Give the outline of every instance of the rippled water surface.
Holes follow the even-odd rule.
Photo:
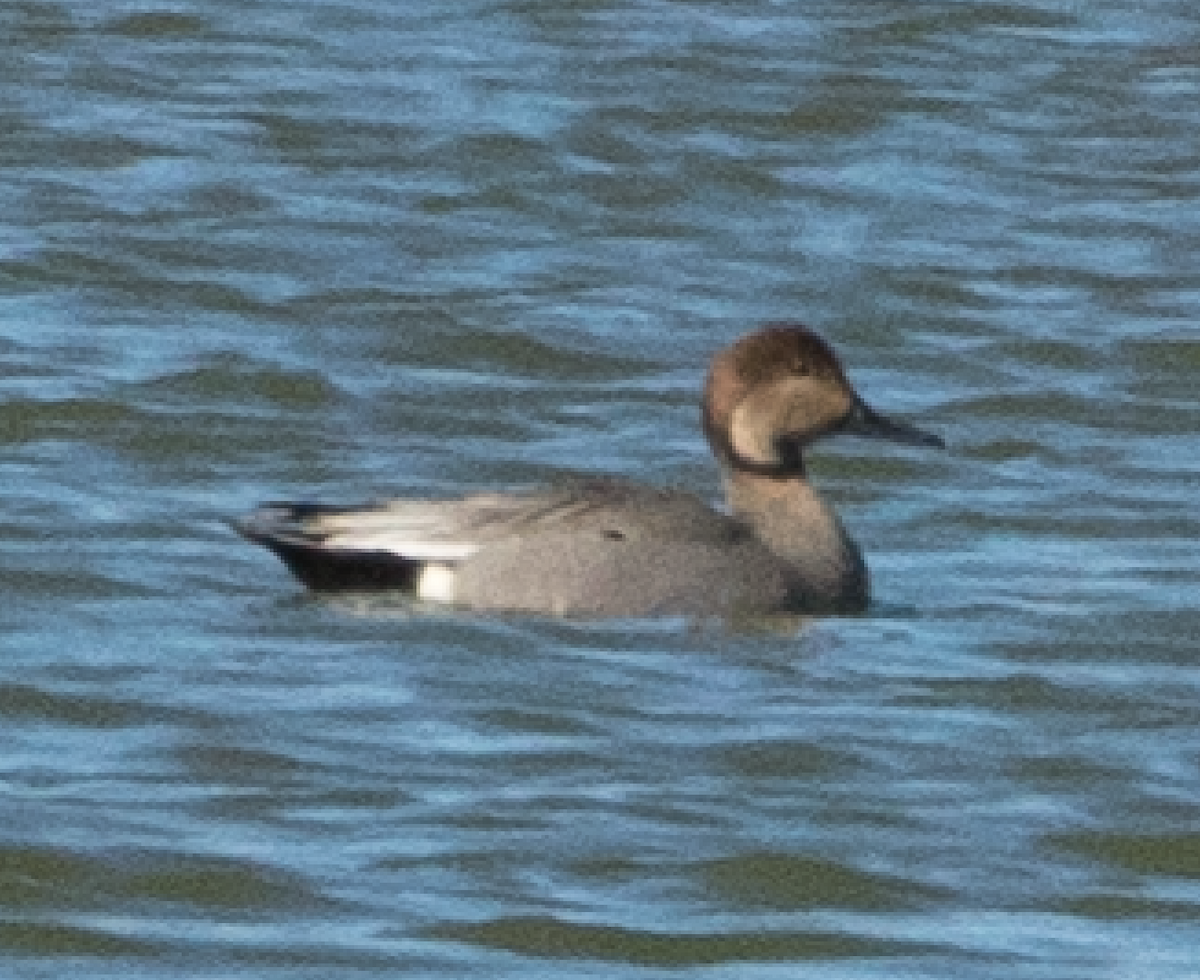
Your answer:
[[[1200,544],[1197,379],[1200,368],[1200,9],[1191,3],[921,2],[766,4],[743,2],[90,2],[1,5],[0,434],[5,516],[0,621],[0,944],[6,977],[193,978],[467,977],[1192,978],[1200,977]],[[758,321],[807,320],[836,344],[869,400],[946,437],[944,454],[844,440],[817,453],[811,469],[871,558],[876,598],[869,615],[781,625],[650,621],[580,622],[428,612],[386,599],[315,599],[223,523],[260,500],[443,494],[537,482],[565,470],[605,471],[720,493],[697,426],[696,395],[707,356]]]

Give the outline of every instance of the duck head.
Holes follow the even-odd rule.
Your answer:
[[[831,347],[810,329],[798,324],[772,324],[748,334],[714,357],[706,382],[702,406],[704,430],[714,453],[723,464],[734,469],[783,478],[803,474],[803,451],[812,443],[827,436],[849,434],[883,439],[913,445],[945,447],[939,436],[890,419],[868,406],[852,387]]]

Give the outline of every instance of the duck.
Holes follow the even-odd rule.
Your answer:
[[[772,323],[747,334],[713,356],[701,397],[701,427],[724,480],[725,507],[717,508],[686,490],[653,486],[620,477],[572,477],[550,487],[509,494],[486,493],[445,500],[389,499],[355,506],[281,502],[265,503],[232,524],[245,538],[272,551],[303,584],[315,591],[400,591],[420,600],[475,611],[578,617],[719,616],[858,613],[870,602],[869,574],[863,555],[835,512],[808,479],[804,454],[818,441],[850,434],[919,447],[945,448],[940,436],[876,412],[853,388],[833,348],[814,331],[799,323]]]

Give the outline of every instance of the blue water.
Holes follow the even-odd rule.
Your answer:
[[[1195,979],[1200,971],[1200,681],[1197,674],[1199,273],[1200,14],[1188,3],[959,2],[774,5],[694,2],[194,3],[6,5],[0,239],[0,474],[6,487],[0,628],[0,940],[5,977],[204,978],[454,977]],[[867,616],[759,625],[675,620],[579,622],[424,611],[394,598],[313,598],[224,523],[261,500],[446,495],[538,482],[569,470],[617,473],[717,497],[720,485],[698,429],[698,386],[709,355],[759,321],[807,321],[832,341],[870,402],[945,436],[946,453],[843,440],[816,454],[811,471],[869,556],[876,600]]]

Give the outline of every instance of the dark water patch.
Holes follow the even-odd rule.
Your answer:
[[[416,289],[408,290],[379,286],[364,286],[355,288],[312,289],[280,301],[276,312],[282,321],[312,326],[337,326],[339,337],[364,335],[394,344],[397,351],[405,352],[410,341],[408,332],[415,326],[433,332],[453,330],[458,322],[440,307],[441,298]]]
[[[100,30],[115,36],[134,39],[165,40],[206,36],[210,29],[210,21],[202,17],[169,10],[140,12],[116,17],[100,25]]]
[[[1073,508],[1071,513],[1064,514],[1051,511],[1040,515],[998,514],[983,511],[955,513],[966,526],[977,526],[994,534],[1007,533],[1040,537],[1047,551],[1058,541],[1060,548],[1070,542],[1107,542],[1120,541],[1133,543],[1176,538],[1182,541],[1195,540],[1200,533],[1200,519],[1185,514],[1175,515],[1167,507],[1161,516],[1146,514],[1148,500],[1142,495],[1140,502],[1126,490],[1126,495],[1107,504],[1097,501]],[[1127,559],[1123,566],[1131,579],[1175,573],[1148,560],[1140,567],[1131,559]]]
[[[198,784],[218,785],[222,787],[251,787],[268,791],[272,788],[279,790],[305,784],[316,774],[306,765],[294,757],[259,749],[205,745],[186,745],[174,748],[172,754],[188,773],[189,778]]]
[[[64,924],[8,921],[0,924],[0,947],[15,955],[24,955],[76,957],[157,957],[167,952],[172,944],[135,939],[104,930]]]
[[[5,435],[5,441],[17,444],[70,436],[76,438],[82,437],[87,428],[112,429],[119,426],[127,426],[139,418],[137,409],[121,401],[91,398],[56,399],[7,401],[0,406],[0,429]]]
[[[36,123],[25,113],[13,107],[0,108],[0,123],[7,137],[0,146],[0,164],[15,172],[40,162],[39,148],[44,141],[44,135]],[[9,271],[11,259],[0,260],[0,274],[7,283],[15,279]],[[26,195],[36,194],[37,180],[27,178],[23,182]],[[16,194],[4,194],[4,200],[13,202],[10,206],[21,207],[14,199]],[[0,81],[5,78],[4,68],[0,66]],[[30,231],[27,240],[31,242],[37,237]]]
[[[565,959],[590,959],[647,966],[682,967],[759,962],[811,961],[865,957],[936,955],[949,949],[933,944],[867,938],[831,932],[760,932],[722,935],[672,933],[568,922],[551,916],[504,917],[480,923],[446,924],[423,930],[422,934],[430,938],[474,944],[542,958]]]
[[[209,403],[225,408],[234,404],[296,412],[310,412],[326,409],[340,400],[340,394],[335,384],[321,372],[314,370],[291,370],[259,362],[235,351],[207,358],[210,363],[132,386],[131,400],[141,402],[150,401],[159,405],[197,406]]]
[[[863,910],[878,910],[908,908],[936,898],[946,898],[947,893],[888,875],[865,872],[840,862],[773,851],[744,853],[700,865],[693,870],[703,879],[708,897],[723,900],[738,908],[759,906],[770,909],[787,910],[830,906]]]
[[[188,460],[208,461],[279,443],[281,428],[278,420],[266,419],[256,422],[226,404],[209,412],[196,408],[147,405],[120,399],[100,398],[71,398],[32,402],[11,402],[0,406],[0,422],[9,441],[26,447],[46,465],[59,454],[59,446],[68,445],[87,447],[77,451],[77,465],[85,459],[97,469],[109,466],[113,457],[146,461],[161,465]],[[297,394],[292,379],[282,379],[278,386],[267,385],[270,397]],[[296,440],[298,453],[311,441],[311,428],[306,439]],[[101,449],[111,454],[107,462],[98,454]]]
[[[172,712],[136,700],[116,698],[97,694],[71,693],[50,691],[36,686],[10,683],[0,685],[0,716],[23,721],[106,729],[161,724],[169,720],[183,720]]]
[[[1083,749],[1070,746],[1050,747],[1042,754],[1012,760],[1010,770],[1014,779],[1035,786],[1046,792],[1059,792],[1093,794],[1105,788],[1128,786],[1139,779],[1139,773],[1117,763],[1090,757]]]
[[[796,94],[796,104],[781,115],[763,117],[759,136],[777,138],[784,133],[802,139],[826,137],[847,138],[861,137],[890,124],[896,113],[921,111],[924,97],[910,86],[895,78],[891,79],[859,70],[831,72],[813,80],[812,85]]]
[[[835,749],[826,746],[786,739],[756,739],[752,741],[731,744],[712,749],[709,754],[711,763],[744,777],[785,780],[802,779],[828,779],[849,773],[862,764],[862,759],[849,750]]]
[[[1113,353],[1109,344],[1084,345],[1076,341],[1058,341],[1044,338],[1014,340],[1010,342],[989,345],[986,352],[989,359],[1002,360],[1008,370],[1020,373],[1026,377],[1035,378],[1042,384],[1050,369],[1061,371],[1068,378],[1075,372],[1103,372],[1112,365]]]
[[[1177,335],[1167,334],[1160,337],[1147,337],[1126,339],[1120,342],[1117,348],[1117,356],[1120,362],[1127,364],[1130,368],[1153,376],[1147,381],[1156,379],[1165,374],[1169,376],[1184,374],[1194,378],[1194,371],[1200,368],[1200,342],[1183,334]]]
[[[1193,879],[1200,879],[1200,833],[1185,832],[1175,833],[1123,833],[1097,830],[1050,835],[1045,843],[1067,850],[1091,860],[1135,875]]]
[[[152,859],[137,863],[150,866],[122,873],[118,892],[133,900],[161,902],[215,911],[237,911],[253,919],[285,912],[332,913],[341,905],[322,896],[298,877],[248,862],[221,859],[155,855]]]
[[[452,814],[444,818],[446,827],[450,829],[484,833],[517,834],[528,831],[538,832],[546,830],[548,822],[545,814],[540,810],[535,813],[526,806],[517,805],[507,812],[479,810],[469,813],[460,813]]]
[[[1001,711],[1006,714],[1030,712],[1052,712],[1060,710],[1066,704],[1098,710],[1116,707],[1113,703],[1114,692],[1090,689],[1085,682],[1072,683],[1056,682],[1044,677],[1020,672],[994,678],[960,678],[930,679],[924,682],[921,691],[904,694],[898,701],[903,704],[954,707],[966,709],[974,708],[984,711]]]
[[[1008,435],[1023,434],[1027,436],[1047,433],[1046,442],[1054,444],[1052,429],[1067,431],[1067,425],[1097,432],[1119,430],[1128,422],[1130,413],[1118,403],[1099,401],[1090,394],[1061,387],[1056,390],[1043,389],[982,395],[953,403],[942,410],[959,418],[1002,420]]]
[[[498,730],[510,733],[533,734],[550,737],[571,737],[592,734],[593,728],[578,718],[573,718],[557,713],[536,712],[517,708],[494,708],[480,712],[475,716],[477,722],[486,727],[493,727]]]
[[[177,151],[164,144],[119,133],[81,134],[60,136],[54,143],[55,156],[52,173],[59,174],[70,169],[91,173],[98,170],[118,171],[133,167],[145,160],[177,155]]]
[[[155,754],[180,770],[188,785],[208,787],[208,795],[194,807],[197,814],[207,814],[210,818],[272,820],[332,826],[358,820],[364,812],[388,812],[413,801],[415,795],[402,785],[392,785],[368,769],[341,767],[336,769],[316,759],[298,754],[285,756],[262,748],[186,744]]]
[[[184,212],[171,213],[172,207],[161,207],[133,216],[122,215],[123,230],[110,245],[110,251],[128,263],[130,274],[145,284],[145,288],[180,288],[218,285],[252,295],[263,310],[269,310],[279,294],[287,294],[298,288],[296,277],[278,275],[278,253],[266,252],[260,247],[231,234],[226,240],[214,235],[201,241],[197,236],[182,235],[168,227],[178,220],[188,220]]]
[[[920,495],[926,496],[929,483],[936,480],[936,473],[953,471],[960,467],[957,450],[951,449],[951,458],[906,450],[879,449],[863,442],[845,442],[835,448],[823,451],[818,448],[810,465],[814,481],[836,481],[847,484],[845,498],[839,485],[838,499],[887,499],[893,501],[903,499],[905,484],[915,484]],[[905,418],[910,422],[933,430],[938,422],[923,419]]]
[[[1062,453],[1055,454],[1054,450],[1038,440],[1001,437],[975,443],[971,448],[972,458],[984,461],[999,462],[1014,460],[1040,459],[1046,462],[1056,458],[1062,462]]]
[[[529,856],[522,850],[516,849],[512,851],[495,849],[476,851],[460,845],[452,849],[426,854],[389,856],[373,862],[372,870],[409,872],[432,867],[449,869],[467,875],[490,876],[510,865],[516,859],[523,862]]]
[[[974,32],[982,33],[1016,31],[1022,36],[1029,31],[1050,35],[1080,25],[1080,19],[1039,4],[982,3],[961,7],[955,5],[935,4],[924,10],[915,10],[903,4],[881,4],[871,15],[853,26],[843,23],[850,33],[857,36],[860,41],[868,39],[886,44],[910,44],[917,41],[938,44],[944,39],[967,36]]]
[[[0,23],[9,42],[19,50],[28,44],[42,50],[53,50],[72,41],[80,30],[70,13],[68,4],[49,2],[31,2],[27,0],[14,0],[0,8]]]
[[[1061,903],[1059,910],[1064,914],[1111,923],[1135,922],[1140,920],[1144,923],[1164,922],[1195,924],[1200,922],[1200,902],[1176,901],[1110,893],[1098,893],[1068,900]]]
[[[218,180],[197,184],[186,191],[180,208],[185,213],[210,219],[214,216],[223,219],[244,221],[251,217],[261,217],[273,213],[278,205],[274,197],[264,189],[247,186],[232,180]]]
[[[252,290],[209,279],[189,277],[146,267],[140,260],[114,252],[102,256],[89,247],[49,246],[39,252],[35,260],[11,260],[0,264],[0,270],[28,285],[59,286],[73,291],[94,289],[111,302],[128,302],[135,306],[148,305],[158,309],[160,316],[198,310],[255,317],[271,315],[272,308],[269,302],[255,295]]]
[[[15,605],[23,600],[41,600],[48,595],[55,595],[61,600],[85,600],[110,601],[147,596],[154,593],[122,576],[107,576],[91,570],[55,570],[32,568],[27,563],[15,567],[9,560],[8,567],[0,567],[0,588]]]
[[[573,347],[568,338],[560,336],[544,340],[527,332],[470,327],[464,324],[449,335],[426,328],[393,338],[388,352],[402,364],[444,368],[447,372],[472,374],[491,386],[503,387],[497,375],[530,380],[540,379],[556,383],[566,376],[584,384],[644,378],[658,367],[644,360],[624,356],[619,352]]]
[[[294,166],[300,166],[317,174],[329,175],[345,168],[358,169],[394,162],[398,153],[410,155],[429,139],[427,135],[395,120],[376,118],[357,119],[351,116],[330,119],[326,112],[305,111],[303,107],[281,106],[270,111],[259,111],[240,114],[237,119],[254,127],[253,142],[282,162]]]
[[[413,802],[414,797],[403,789],[383,786],[350,786],[325,790],[315,788],[294,798],[286,810],[287,819],[293,823],[307,823],[315,827],[326,826],[332,829],[358,823],[367,814],[387,814]]]
[[[0,850],[4,860],[0,863],[0,901],[11,908],[60,907],[64,904],[74,907],[85,906],[99,900],[104,883],[109,880],[109,870],[101,861],[86,855],[59,849],[40,847],[22,847],[9,845]]]
[[[167,907],[186,907],[210,913],[239,913],[251,921],[288,913],[333,913],[343,905],[325,897],[298,876],[256,862],[165,851],[131,850],[90,853],[48,847],[8,846],[0,850],[0,902],[25,910],[131,911],[152,902],[166,912]]]
[[[994,334],[992,327],[981,322],[972,329],[973,314],[1003,310],[1005,301],[991,289],[989,284],[977,284],[957,270],[952,272],[933,265],[924,264],[916,270],[902,269],[892,270],[887,278],[888,288],[899,298],[903,297],[913,301],[926,317],[938,315],[936,311],[950,309],[956,311],[953,322],[946,324],[946,330],[936,332],[935,337],[940,338],[952,328],[960,343],[973,333],[979,340],[990,340]]]
[[[1154,665],[1194,668],[1194,639],[1200,626],[1200,611],[1184,608],[1160,610],[1134,608],[1101,612],[1092,611],[1066,618],[1059,612],[1050,612],[1049,616],[1063,629],[1070,625],[1070,633],[1049,649],[1035,640],[1016,638],[1009,640],[996,639],[996,645],[1012,662],[1048,665],[1074,664],[1082,668],[1091,665],[1115,665],[1135,663],[1145,668]],[[1030,626],[1040,618],[1030,610],[1025,625]],[[1187,680],[1186,675],[1180,675],[1180,682]]]

